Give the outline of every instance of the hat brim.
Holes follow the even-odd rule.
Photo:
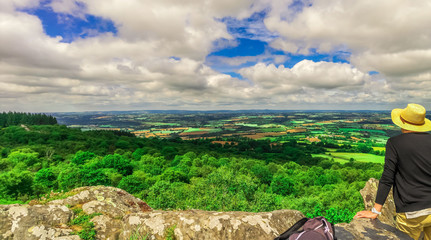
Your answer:
[[[391,113],[391,117],[394,124],[406,130],[412,131],[423,132],[431,131],[431,122],[430,120],[425,118],[425,123],[421,125],[418,125],[410,124],[401,120],[401,112],[405,109],[393,109]]]

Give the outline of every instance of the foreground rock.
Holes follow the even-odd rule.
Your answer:
[[[374,206],[374,202],[377,194],[377,190],[379,182],[379,181],[373,178],[372,178],[367,181],[367,182],[365,186],[360,192],[362,196],[364,201],[364,205],[366,210],[371,210]],[[379,220],[384,223],[395,227],[395,216],[396,212],[395,203],[394,204],[392,189],[389,194],[387,199],[384,204],[381,212],[382,212],[381,216],[379,216]]]
[[[97,234],[95,239],[119,239],[123,240],[136,239],[164,239],[168,238],[180,240],[197,239],[234,239],[252,239],[261,240],[272,239],[283,232],[304,216],[300,211],[290,210],[280,210],[262,213],[234,212],[216,212],[196,210],[178,211],[153,211],[147,204],[118,188],[97,186],[78,188],[68,193],[69,197],[59,200],[55,200],[42,204],[36,201],[28,205],[0,205],[0,239],[16,240],[29,239],[44,239],[70,240],[81,239],[72,232],[81,230],[70,223],[76,216],[77,209],[87,214],[102,213],[91,218]],[[336,234],[339,240],[350,239],[411,239],[396,229],[393,224],[394,211],[391,213],[390,198],[386,214],[381,220],[356,219],[348,224],[336,224]],[[366,207],[374,200],[376,188],[376,180],[371,179],[361,191]]]
[[[335,228],[337,237],[341,240],[346,239],[380,240],[392,239],[409,240],[413,238],[395,228],[395,206],[392,193],[391,191],[386,201],[382,210],[382,215],[378,217],[379,218],[374,220],[368,219],[354,219],[348,224],[345,223],[337,224]],[[367,210],[371,210],[374,205],[378,184],[378,180],[372,178],[367,182],[365,186],[360,192],[364,201],[364,208]]]
[[[187,239],[212,240],[217,239],[248,239],[263,240],[272,239],[285,230],[287,226],[290,226],[305,216],[298,211],[292,210],[281,210],[263,213],[233,212],[215,212],[196,210],[190,210],[188,211],[154,211],[150,213],[143,213],[131,214],[123,218],[125,231],[120,235],[120,239],[129,239],[128,237],[132,235],[134,230],[140,236],[147,236],[153,239],[164,239],[169,234],[174,235],[178,240]]]

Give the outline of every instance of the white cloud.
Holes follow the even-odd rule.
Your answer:
[[[2,32],[0,39],[0,58],[2,61],[11,65],[20,66],[25,65],[30,67],[47,68],[72,68],[77,67],[70,64],[70,55],[67,51],[67,45],[59,42],[61,38],[51,38],[45,35],[43,30],[41,21],[35,16],[19,12],[13,13],[0,13],[0,32]]]
[[[277,67],[273,64],[266,65],[262,63],[260,63],[252,67],[240,70],[240,73],[256,84],[261,86],[264,88],[278,88],[281,86],[288,85],[300,87],[306,87],[320,89],[344,88],[354,86],[362,86],[369,77],[369,76],[348,64],[325,62],[315,62],[307,60],[303,60],[290,69],[280,65]]]
[[[381,72],[388,76],[393,77],[415,75],[419,73],[428,72],[431,68],[431,43],[429,49],[413,50],[409,50],[401,51],[394,53],[383,53],[379,54],[368,52],[366,52],[356,55],[352,58],[352,62],[361,68],[370,70],[377,69]]]
[[[358,1],[354,0],[339,1],[335,0],[313,0],[304,4],[302,9],[293,10],[286,5],[282,5],[279,1],[273,1],[268,4],[273,6],[264,23],[269,30],[278,32],[282,36],[272,42],[271,46],[288,52],[305,54],[309,54],[311,47],[322,53],[334,52],[339,50],[352,52],[350,60],[352,65],[362,72],[373,71],[379,72],[381,78],[385,79],[385,88],[378,88],[382,91],[381,102],[405,101],[410,102],[412,95],[408,93],[407,89],[416,89],[417,92],[428,91],[431,73],[430,69],[431,55],[431,35],[428,29],[431,23],[431,3],[427,1],[411,2],[403,0],[386,0],[380,1],[362,0]],[[419,97],[424,94],[415,94]],[[329,76],[327,72],[322,75]],[[418,97],[413,99],[421,101]],[[323,81],[325,85],[329,81]],[[337,81],[333,83],[337,85]]]
[[[56,0],[49,5],[64,16],[73,16],[83,18],[88,14],[112,20],[119,33],[92,34],[87,39],[77,39],[70,43],[64,43],[60,37],[51,37],[46,34],[40,19],[17,9],[39,6],[39,1],[15,0],[0,2],[0,98],[0,110],[45,111],[69,111],[115,109],[165,108],[177,109],[270,108],[304,108],[316,106],[324,108],[330,104],[336,106],[383,104],[411,100],[428,101],[431,88],[431,39],[427,29],[430,24],[429,5],[424,1],[413,4],[401,0],[372,2],[367,0],[326,1],[317,0],[301,11],[287,8],[293,1],[273,0],[208,1],[188,0],[184,1],[116,0],[83,0],[84,5],[77,5],[75,1]],[[263,10],[272,6],[264,25],[270,30],[278,32],[282,37],[270,43],[275,47],[292,52],[307,52],[309,47],[316,47],[321,52],[337,49],[348,49],[352,51],[351,64],[325,62],[301,61],[291,68],[278,65],[287,60],[286,56],[266,53],[259,56],[234,57],[230,58],[216,57],[205,62],[207,55],[216,48],[232,45],[236,40],[227,32],[225,24],[217,20],[228,16],[239,19],[247,18],[254,12]],[[239,73],[247,80],[241,80],[218,72],[210,68],[211,60],[239,68],[243,63],[260,62],[254,66],[240,69]],[[379,75],[368,76],[367,71],[379,71]],[[259,31],[263,26],[252,26],[251,31]]]
[[[153,45],[155,47],[154,52],[160,51],[160,54],[167,52],[174,56],[192,58],[197,60],[202,59],[208,54],[212,47],[212,42],[220,38],[232,38],[226,31],[226,26],[216,19],[242,11],[250,6],[252,1],[248,0],[232,1],[223,0],[219,1],[173,1],[131,0],[126,2],[119,0],[110,0],[106,1],[96,0],[86,0],[82,1],[86,6],[86,8],[78,8],[69,1],[59,0],[55,2],[55,10],[65,13],[77,15],[77,10],[81,10],[81,14],[85,13],[102,17],[113,21],[118,31],[119,37],[123,40],[130,43],[136,43]]]
[[[73,0],[53,0],[49,5],[54,11],[59,13],[68,14],[72,16],[80,18],[85,19],[85,5],[84,5],[80,2]]]
[[[420,49],[429,48],[431,41],[431,34],[426,30],[431,23],[431,18],[428,13],[431,9],[431,4],[427,1],[420,1],[414,4],[404,0],[385,0],[379,1],[363,0],[359,1],[351,0],[340,1],[332,0],[313,0],[312,6],[303,8],[302,12],[297,12],[292,20],[279,20],[284,11],[288,11],[287,6],[277,6],[265,21],[266,25],[270,30],[279,32],[283,37],[283,41],[297,45],[297,50],[313,47],[326,51],[347,45],[352,51],[390,52],[396,52],[408,49]]]

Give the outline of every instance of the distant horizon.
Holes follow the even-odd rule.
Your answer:
[[[63,114],[72,113],[131,113],[136,112],[134,113],[147,112],[165,112],[172,113],[179,112],[177,113],[186,112],[184,113],[191,112],[213,113],[222,112],[235,112],[239,113],[244,112],[362,112],[366,111],[373,112],[389,112],[392,110],[382,110],[360,109],[302,109],[237,109],[231,110],[227,109],[221,110],[223,109],[215,110],[185,110],[163,109],[148,109],[146,110],[114,110],[86,111],[64,112],[33,112],[36,113],[56,113],[60,114],[65,113]]]

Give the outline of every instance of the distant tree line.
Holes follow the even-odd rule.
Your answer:
[[[33,125],[53,125],[57,124],[57,121],[55,117],[40,113],[31,113],[11,112],[2,112],[4,113],[0,113],[0,127],[5,127],[18,125],[22,124]]]

